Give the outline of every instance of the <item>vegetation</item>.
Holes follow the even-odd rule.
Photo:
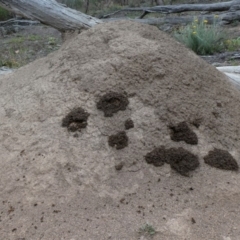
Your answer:
[[[213,54],[217,52],[221,52],[224,48],[224,42],[226,39],[226,33],[216,24],[209,25],[207,20],[204,20],[200,21],[196,18],[191,24],[181,28],[174,35],[176,39],[184,44],[189,48],[193,50],[196,53],[200,55],[204,55]],[[216,17],[217,19],[217,14]]]
[[[15,36],[8,39],[3,39],[2,41],[0,62],[0,67],[18,68],[32,61],[37,57],[35,55],[44,56],[44,52],[49,53],[56,50],[61,46],[59,40],[52,36],[41,36],[36,34],[24,35],[16,34]]]
[[[240,37],[233,39],[229,39],[225,41],[225,45],[227,50],[230,51],[235,51],[240,49]]]
[[[156,233],[156,231],[153,226],[149,225],[150,224],[145,224],[144,226],[139,229],[139,233],[143,235],[150,236],[154,236]]]
[[[233,38],[226,38],[227,34],[217,24],[209,25],[206,19],[202,21],[195,19],[192,23],[175,31],[174,36],[188,47],[200,55],[214,54],[215,52],[240,50],[240,37],[236,38],[235,34]],[[32,61],[37,57],[45,56],[44,53],[49,53],[59,48],[61,41],[60,37],[39,35],[35,33],[36,34],[22,35],[15,33],[9,38],[2,38],[0,49],[1,53],[0,62],[0,66],[6,66],[12,68],[20,67]],[[118,10],[125,7],[149,6],[157,4],[155,0],[89,0],[88,14],[97,16]],[[85,12],[87,0],[57,0],[67,6]],[[173,4],[184,3],[203,2],[199,0],[173,0]],[[0,21],[10,16],[10,14],[4,9],[0,8]],[[130,11],[126,16],[134,18],[140,15]],[[151,226],[147,225],[146,224],[145,229],[151,231]],[[235,60],[231,60],[232,65],[239,63]],[[164,0],[165,4],[170,3],[170,0]],[[237,25],[240,22],[233,22]],[[159,14],[155,16],[159,18]],[[205,0],[206,3],[210,1]]]
[[[6,10],[0,7],[0,21],[4,21],[10,18],[11,18],[11,14]]]

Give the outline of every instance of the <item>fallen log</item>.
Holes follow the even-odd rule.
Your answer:
[[[196,16],[180,16],[182,17],[176,16],[170,16],[166,15],[165,17],[157,18],[147,18],[143,19],[135,18],[137,19],[125,18],[113,18],[101,19],[105,22],[113,21],[117,21],[126,19],[137,22],[152,25],[160,25],[164,24],[177,25],[184,25],[188,24],[192,22],[197,18],[199,21],[206,20],[207,20],[209,25],[214,23],[222,25],[230,24],[234,21],[240,21],[240,11],[236,11],[234,12],[225,12],[221,14],[215,15],[211,14],[207,14]]]
[[[240,0],[233,0],[233,1],[217,3],[205,4],[190,4],[172,5],[158,6],[150,7],[130,8],[125,8],[103,16],[100,18],[109,18],[121,12],[143,12],[143,14],[138,18],[142,18],[145,16],[150,13],[164,13],[162,14],[179,13],[189,11],[205,11],[209,12],[218,11],[225,11],[238,10],[235,8],[240,8]]]
[[[87,29],[97,24],[102,23],[102,21],[98,19],[73,9],[67,7],[62,4],[57,3],[55,0],[20,0],[22,1],[16,0],[0,0],[0,6],[14,13],[29,19],[34,19],[39,21],[45,24],[57,29],[62,32],[70,31],[74,31],[78,30],[79,32],[83,30]]]

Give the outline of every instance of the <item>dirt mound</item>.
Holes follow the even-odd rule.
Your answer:
[[[195,240],[216,239],[237,239],[240,234],[240,223],[239,208],[240,193],[239,188],[240,178],[237,172],[216,169],[204,163],[204,157],[215,148],[223,151],[238,161],[240,152],[239,130],[240,110],[240,94],[221,73],[155,27],[124,21],[123,22],[102,24],[84,32],[62,46],[60,50],[42,59],[36,61],[11,74],[1,77],[0,82],[1,105],[0,110],[0,172],[1,178],[0,193],[1,199],[0,212],[1,224],[0,231],[2,239],[120,239],[146,239],[147,232],[138,231],[150,226],[152,239],[166,239],[170,240],[183,239]],[[165,160],[155,166],[149,164],[144,160],[146,155],[159,147],[174,150],[168,164],[163,164]],[[182,176],[183,173],[191,171],[191,177]],[[156,155],[151,161],[158,161]]]

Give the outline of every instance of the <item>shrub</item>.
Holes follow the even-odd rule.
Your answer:
[[[176,39],[184,44],[189,48],[193,50],[196,53],[200,55],[212,54],[216,52],[219,52],[224,49],[224,42],[226,38],[226,33],[222,30],[220,28],[215,22],[211,25],[209,25],[207,20],[204,20],[200,21],[196,18],[191,24],[184,27],[183,27],[179,30],[174,35]]]

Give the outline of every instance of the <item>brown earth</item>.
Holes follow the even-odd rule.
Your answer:
[[[24,239],[28,240],[71,239],[116,239],[207,240],[238,240],[240,235],[239,192],[240,177],[238,171],[229,171],[215,168],[204,163],[204,158],[214,149],[223,150],[222,157],[224,164],[239,164],[240,148],[239,130],[240,110],[240,94],[224,75],[155,27],[124,21],[116,23],[102,24],[82,33],[64,44],[59,50],[16,71],[0,78],[0,133],[0,182],[0,217],[1,221],[0,234],[2,239]],[[169,157],[156,167],[146,162],[145,156],[160,146],[167,151]],[[62,125],[66,120],[75,127],[85,126],[73,132]],[[132,119],[131,128],[125,129],[125,121]],[[188,144],[189,134],[195,139],[194,144]],[[186,169],[189,177],[183,176]],[[114,136],[114,144],[109,139]],[[162,151],[160,158],[166,153]],[[157,154],[154,160],[159,160]]]

